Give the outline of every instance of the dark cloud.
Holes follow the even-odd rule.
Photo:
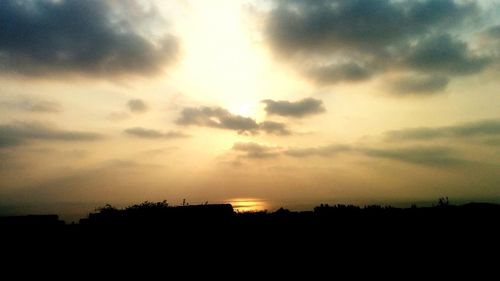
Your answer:
[[[479,136],[490,135],[500,135],[500,120],[495,119],[493,120],[486,120],[475,122],[467,123],[460,125],[455,126],[448,128],[453,135],[463,137]]]
[[[38,123],[25,123],[19,122],[17,123],[0,125],[0,147],[4,147],[20,145],[30,141],[37,140],[66,141],[90,141],[102,138],[102,136],[98,134],[89,132],[62,130],[46,125]]]
[[[184,138],[189,136],[185,134],[184,133],[175,131],[163,132],[156,130],[152,129],[148,129],[140,127],[132,127],[134,128],[129,128],[123,131],[127,134],[136,137],[150,139],[165,139]]]
[[[294,53],[298,52],[311,53],[332,53],[346,49],[354,49],[355,51],[372,55],[372,50],[382,53],[387,52],[387,47],[401,43],[412,37],[422,35],[434,30],[453,27],[476,15],[479,11],[477,6],[474,2],[461,3],[451,0],[401,1],[382,0],[378,1],[362,0],[347,1],[337,0],[322,0],[313,2],[305,0],[294,0],[290,1],[277,1],[278,5],[270,14],[267,22],[266,33],[273,46],[281,52]]]
[[[348,81],[352,82],[359,81],[363,81],[368,79],[374,74],[375,70],[365,66],[355,63],[346,63],[344,64],[332,64],[324,66],[317,66],[312,68],[307,72],[307,76],[314,80],[320,84],[329,84],[338,82],[343,81]]]
[[[192,125],[206,127],[210,127],[237,131],[240,134],[257,134],[260,132],[264,132],[268,134],[279,135],[283,136],[292,134],[284,123],[269,121],[265,121],[261,123],[257,123],[254,119],[233,114],[227,110],[220,107],[208,107],[204,106],[202,107],[192,107],[184,108],[180,117],[176,121],[177,125],[187,126]]]
[[[427,127],[411,128],[386,132],[386,138],[389,140],[394,140],[398,141],[405,140],[430,140],[438,138],[452,138],[483,137],[500,136],[500,120],[496,119],[492,119],[488,120],[485,120],[454,125],[455,126],[431,127]]]
[[[466,43],[454,38],[446,34],[427,38],[421,41],[412,49],[410,54],[404,61],[410,68],[424,72],[437,72],[445,74],[465,75],[479,72],[489,63],[489,59],[472,55]]]
[[[454,151],[446,147],[432,146],[427,147],[416,147],[392,149],[364,148],[358,150],[368,156],[378,158],[385,158],[420,165],[435,167],[443,167],[441,168],[461,166],[471,163],[469,161],[456,157]]]
[[[338,154],[344,152],[349,152],[353,150],[351,146],[347,145],[337,144],[334,144],[326,146],[307,148],[294,148],[284,151],[285,154],[292,157],[302,158],[306,157],[315,156],[326,157],[330,157]]]
[[[156,19],[161,22],[161,18],[156,9],[152,8],[146,9],[136,1],[62,0],[58,1],[44,0],[25,1],[13,0],[2,0],[0,4],[0,61],[0,71],[28,75],[43,75],[57,73],[81,73],[95,76],[131,73],[140,74],[152,73],[161,69],[162,65],[173,60],[177,52],[177,40],[169,34],[155,40],[145,32],[150,32],[145,26]]]
[[[500,39],[500,25],[494,25],[496,26],[489,27],[486,32],[486,35],[493,39]]]
[[[414,76],[408,76],[400,78],[394,81],[391,88],[394,93],[399,94],[432,94],[441,91],[445,89],[449,82],[449,78],[442,76],[438,75],[428,76],[423,76],[418,75]]]
[[[132,99],[127,102],[127,105],[130,111],[134,113],[143,113],[147,111],[148,111],[149,107],[147,105],[143,100],[139,99]]]
[[[259,129],[267,133],[268,134],[280,135],[281,136],[291,135],[291,131],[288,130],[287,126],[283,123],[271,121],[265,121],[260,123],[259,124]]]
[[[22,99],[1,102],[0,105],[3,107],[12,108],[30,112],[39,113],[57,113],[62,111],[62,106],[58,103],[53,101],[25,98],[20,98]]]
[[[266,104],[265,110],[268,115],[277,115],[289,117],[294,117],[299,118],[304,117],[309,115],[318,114],[326,111],[321,100],[310,98],[306,98],[299,101],[293,102],[283,100],[277,101],[271,100],[269,99],[261,101]]]
[[[459,33],[461,28],[481,18],[480,8],[475,1],[431,0],[416,1],[406,0],[399,1],[383,0],[376,1],[364,0],[345,1],[341,0],[322,0],[318,1],[293,0],[289,1],[275,1],[276,5],[268,14],[265,26],[265,35],[272,50],[280,57],[292,62],[298,70],[313,80],[323,84],[329,84],[344,81],[362,81],[376,75],[395,70],[423,74],[437,73],[443,76],[472,74],[483,70],[489,62],[488,58],[479,57],[469,48],[467,43],[449,35]],[[433,90],[444,89],[443,80],[435,84]],[[411,88],[418,91],[426,86],[414,84]]]
[[[259,159],[272,158],[278,157],[280,154],[279,150],[275,147],[271,147],[251,142],[247,142],[249,143],[236,143],[234,144],[232,149],[239,152],[243,152],[245,158],[255,158]]]
[[[493,63],[496,63],[497,70],[500,63],[500,25],[495,25],[488,28],[479,35],[481,35],[480,40],[481,38],[481,46],[484,51],[490,54],[495,59]]]
[[[232,114],[228,110],[218,107],[187,107],[181,113],[181,117],[175,122],[180,125],[192,125],[210,127],[233,130],[237,131],[240,133],[254,133],[258,130],[259,126],[256,121],[250,118]]]

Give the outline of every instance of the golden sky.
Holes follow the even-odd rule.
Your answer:
[[[148,200],[157,201],[165,199],[172,203],[232,202],[245,208],[309,208],[320,203],[406,203],[428,201],[447,195],[452,202],[474,200],[498,202],[500,198],[500,1],[446,0],[398,1],[280,0],[147,1],[3,0],[0,4],[0,213],[21,210],[58,211],[57,206],[98,206],[104,203],[120,205]]]

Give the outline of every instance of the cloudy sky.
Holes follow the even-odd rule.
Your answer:
[[[288,0],[209,1],[73,0],[2,0],[0,9],[0,212],[56,211],[65,206],[70,209],[92,208],[104,203],[123,204],[166,199],[172,203],[231,202],[242,205],[271,209],[281,206],[298,209],[308,208],[320,203],[353,203],[358,204],[432,201],[446,195],[452,202],[476,200],[500,202],[500,1],[448,0],[351,0]]]

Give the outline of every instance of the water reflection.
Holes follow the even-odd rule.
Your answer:
[[[231,204],[236,212],[252,212],[268,210],[268,204],[264,200],[256,198],[233,198],[235,199],[230,199],[226,202],[230,204]]]

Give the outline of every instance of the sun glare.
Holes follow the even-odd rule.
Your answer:
[[[242,11],[237,1],[228,1],[223,5],[215,7],[211,3],[207,5],[200,1],[193,5],[194,17],[187,20],[183,40],[184,55],[181,69],[178,77],[185,91],[189,92],[194,95],[200,95],[200,100],[209,92],[227,107],[234,103],[248,102],[255,99],[255,94],[261,92],[257,78],[261,69],[261,57],[253,48],[244,31],[241,15]]]
[[[236,212],[254,212],[263,211],[267,210],[269,206],[268,205],[264,200],[256,198],[235,198],[227,201],[227,203],[231,204]]]
[[[235,105],[230,105],[228,108],[231,113],[236,114],[241,116],[255,118],[258,112],[258,109],[256,105],[246,104],[233,104]]]

